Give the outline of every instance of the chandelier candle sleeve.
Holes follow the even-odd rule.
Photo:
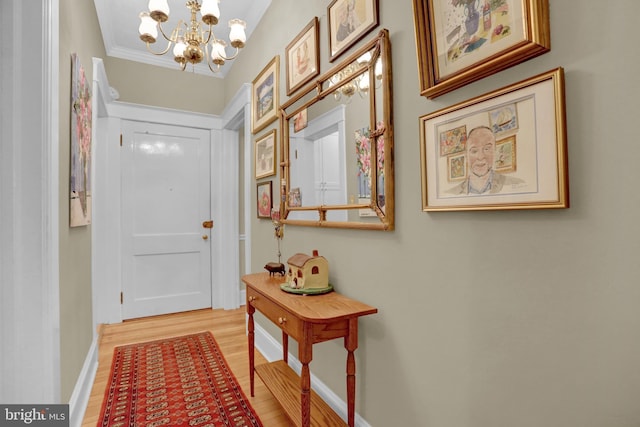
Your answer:
[[[170,12],[167,0],[149,0],[149,12],[143,12],[139,15],[141,20],[139,28],[140,39],[145,42],[148,50],[155,55],[164,55],[173,47],[172,53],[176,62],[180,64],[182,70],[185,70],[187,63],[198,64],[204,60],[212,72],[217,72],[226,61],[234,59],[245,45],[246,41],[246,23],[239,19],[233,19],[229,21],[229,38],[231,46],[237,50],[231,56],[227,56],[225,48],[227,44],[222,40],[216,37],[212,27],[218,24],[220,15],[219,0],[187,0],[186,6],[190,11],[190,16],[189,22],[180,20],[169,36],[163,29],[162,23],[168,21]],[[168,42],[167,46],[164,50],[157,52],[151,49],[150,44],[155,43],[158,36],[158,30]],[[200,23],[197,17],[198,11],[200,15]]]

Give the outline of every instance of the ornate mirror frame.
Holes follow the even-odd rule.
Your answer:
[[[388,30],[384,29],[378,35],[347,58],[297,93],[280,107],[280,160],[280,210],[283,223],[305,226],[381,230],[394,230],[394,152],[392,101],[392,75],[391,50]],[[303,180],[311,182],[305,194],[300,195],[300,187],[292,186],[292,164],[298,161],[298,149],[296,145],[296,135],[309,131],[315,121],[322,121],[323,117],[314,117],[314,114],[324,116],[343,116],[339,125],[334,125],[343,151],[338,156],[341,164],[346,165],[340,175],[343,179],[343,200],[336,202],[317,201],[314,194],[310,204],[300,202],[310,198],[309,193],[317,193],[317,171],[312,171],[313,176],[302,176]],[[349,108],[366,118],[360,123],[350,123],[345,119],[345,110],[347,117]],[[324,100],[333,102],[336,107],[323,114],[316,114],[317,110],[326,110],[327,104],[318,104]],[[361,189],[366,186],[365,197],[355,193],[354,187]],[[309,169],[296,166],[296,177]],[[305,151],[318,152],[318,147],[312,140],[311,148]],[[347,162],[345,158],[354,156],[358,161]],[[359,96],[358,101],[351,104],[351,98]],[[367,155],[362,155],[362,147],[367,147]]]

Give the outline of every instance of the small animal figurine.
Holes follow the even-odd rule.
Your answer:
[[[263,267],[269,272],[270,277],[275,275],[275,273],[279,273],[282,276],[286,275],[285,274],[285,268],[284,264],[280,263],[270,262]]]

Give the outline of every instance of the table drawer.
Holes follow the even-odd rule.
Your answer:
[[[302,322],[286,310],[280,306],[252,289],[247,288],[247,304],[251,305],[284,331],[286,333],[298,341],[302,338]]]

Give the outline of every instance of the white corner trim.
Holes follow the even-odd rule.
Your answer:
[[[70,423],[70,427],[80,427],[82,423],[91,392],[94,380],[97,372],[98,364],[98,337],[96,336],[93,340],[87,355],[81,371],[69,401]]]
[[[269,362],[282,359],[282,345],[259,325],[255,322],[254,335],[256,348],[265,358]],[[346,422],[347,418],[347,404],[342,399],[312,373],[311,378],[312,389]],[[299,376],[301,372],[301,362],[290,353],[288,354],[288,364]],[[360,427],[372,427],[361,416],[356,413],[355,418],[355,426]]]

